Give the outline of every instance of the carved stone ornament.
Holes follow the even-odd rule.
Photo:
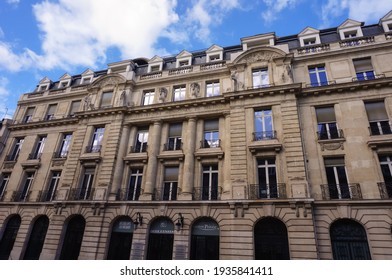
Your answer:
[[[192,83],[190,86],[191,92],[191,96],[195,98],[199,97],[200,93],[200,85],[197,83]]]
[[[160,88],[159,89],[159,100],[162,102],[164,102],[167,97],[168,92],[166,88],[162,87]]]
[[[334,143],[320,143],[321,149],[322,151],[327,150],[336,150],[340,149],[342,150],[344,149],[343,142],[338,142]]]
[[[102,88],[109,85],[117,86],[120,82],[121,83],[125,81],[119,77],[108,77],[103,79],[93,86],[96,87]]]
[[[262,61],[270,61],[275,58],[280,57],[282,56],[277,53],[275,53],[271,51],[260,51],[258,52],[252,53],[248,55],[245,56],[238,61],[238,63],[252,63]]]

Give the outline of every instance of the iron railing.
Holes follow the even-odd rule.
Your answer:
[[[119,201],[135,201],[139,200],[140,192],[141,194],[141,189],[137,187],[136,191],[129,189],[118,189],[117,193],[116,194],[116,200]]]
[[[85,151],[87,153],[99,153],[101,151],[102,145],[89,145],[91,146],[86,146]]]
[[[28,155],[28,159],[31,160],[40,160],[42,155],[42,153],[31,153]]]
[[[56,192],[54,191],[40,191],[37,197],[37,202],[47,202],[52,201],[56,199]]]
[[[211,139],[209,140],[205,139],[200,142],[200,148],[219,148],[221,145],[221,140],[219,139]]]
[[[222,188],[219,186],[204,186],[200,187],[194,188],[193,193],[193,199],[196,200],[220,200],[222,191]]]
[[[362,199],[362,195],[360,186],[357,182],[352,184],[322,184],[321,187],[322,192],[322,196],[324,200],[339,199],[351,199],[355,200]]]
[[[356,77],[353,77],[352,80],[353,82],[362,81],[373,80],[378,79],[385,78],[385,74],[378,74],[376,75],[364,76],[360,78]]]
[[[279,183],[275,184],[253,184],[249,185],[249,199],[270,199],[283,198],[287,198],[286,191],[286,184],[284,183]]]
[[[170,143],[165,143],[164,146],[164,151],[171,151],[178,150],[182,150],[182,147],[183,143],[181,142],[168,142]]]
[[[31,191],[13,191],[12,198],[11,196],[11,201],[16,202],[24,202],[29,201],[29,196],[30,198]]]
[[[146,152],[148,147],[147,143],[139,143],[134,146],[130,146],[130,153],[141,153]]]
[[[257,132],[253,132],[253,141],[260,141],[267,140],[276,139],[276,131],[274,130],[272,131],[267,131]]]
[[[68,151],[64,152],[65,151],[57,151],[59,152],[54,152],[52,158],[55,159],[63,159],[67,158],[68,154]]]
[[[83,189],[80,188],[76,189],[71,189],[68,196],[68,200],[91,200],[93,199],[94,189],[95,188],[87,189]]]
[[[388,119],[384,121],[377,121],[369,122],[370,128],[369,126],[369,131],[371,136],[378,135],[392,134],[392,127]]]
[[[319,131],[317,132],[318,140],[322,140],[339,139],[344,138],[344,135],[342,130],[340,129],[330,129],[329,131],[325,130]]]
[[[16,155],[13,154],[7,155],[6,154],[5,161],[17,161],[19,154],[18,152]]]
[[[392,182],[377,182],[380,193],[381,198],[384,199],[391,199],[392,197]]]
[[[161,188],[156,188],[154,193],[153,196],[153,200],[160,201],[170,201],[177,200],[178,192],[179,194],[180,190],[178,187],[174,188],[173,189],[171,194],[163,185],[161,190]]]

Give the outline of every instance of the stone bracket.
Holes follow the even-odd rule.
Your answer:
[[[290,206],[291,209],[295,210],[296,217],[300,217],[301,215],[301,208],[302,210],[302,217],[306,218],[308,216],[308,212],[311,208],[311,204],[306,202],[296,201],[294,202],[289,202]]]
[[[230,207],[230,209],[233,211],[234,217],[244,217],[245,213],[245,209],[246,211],[249,207],[249,205],[248,203],[233,202],[229,203]]]

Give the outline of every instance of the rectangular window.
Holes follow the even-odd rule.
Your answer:
[[[160,65],[154,65],[156,66],[151,66],[151,71],[149,72],[156,72],[160,71]]]
[[[2,201],[8,184],[10,177],[10,173],[4,173],[0,175],[0,201]]]
[[[391,126],[389,120],[385,107],[385,105],[383,101],[379,101],[377,102],[373,102],[365,103],[365,106],[369,122],[370,130],[371,135],[378,135],[391,134],[392,132]]]
[[[55,112],[56,110],[57,104],[52,104],[48,106],[47,115],[46,113],[45,120],[50,120],[54,119]]]
[[[23,182],[21,190],[19,192],[18,191],[14,201],[27,201],[29,196],[31,187],[33,183],[34,177],[34,172],[26,172]]]
[[[371,58],[363,58],[361,59],[357,59],[353,60],[354,67],[356,72],[356,76],[359,81],[364,80],[370,80],[375,79],[375,75],[373,69],[372,63],[371,62]]]
[[[24,141],[24,138],[16,138],[14,144],[13,149],[12,147],[11,153],[7,156],[7,160],[10,161],[16,161],[18,157]]]
[[[186,90],[186,89],[185,85],[180,86],[174,87],[173,101],[180,101],[185,100]]]
[[[274,139],[275,135],[273,127],[272,111],[271,109],[267,109],[265,110],[259,110],[255,111],[255,116],[254,114],[255,119],[254,128],[255,126],[254,139],[256,141],[257,141],[269,139]]]
[[[206,96],[209,97],[216,96],[220,95],[220,83],[221,82],[217,81],[206,82]]]
[[[329,195],[331,199],[344,199],[351,198],[350,189],[349,190],[348,180],[345,167],[344,158],[325,158],[324,161],[325,166],[328,185]]]
[[[95,167],[86,167],[82,176],[82,178],[80,188],[76,194],[75,200],[87,200],[91,199],[93,182],[94,178],[95,171]]]
[[[276,172],[275,158],[263,158],[261,159],[257,159],[258,177],[258,181],[257,198],[278,198],[278,190]]]
[[[332,139],[336,139],[341,137],[341,134],[338,129],[337,125],[334,111],[334,107],[325,107],[321,108],[316,108],[316,113],[318,125],[318,139],[321,140]]]
[[[29,155],[29,159],[40,159],[42,155],[42,154],[45,144],[47,137],[45,136],[39,136],[36,143],[35,147],[34,152]]]
[[[202,142],[202,148],[215,148],[220,146],[219,131],[219,122],[218,118],[213,120],[205,120],[204,123],[204,139]]]
[[[62,138],[58,154],[56,155],[58,159],[59,158],[66,158],[68,155],[72,138],[72,133],[64,133],[62,136]]]
[[[384,180],[385,186],[385,191],[389,198],[392,198],[392,156],[388,155],[379,155],[379,159],[380,165]]]
[[[64,88],[68,86],[69,82],[70,81],[63,81],[62,83],[61,81],[59,88]]]
[[[357,37],[357,31],[355,30],[351,31],[344,32],[344,35],[345,39],[348,39]]]
[[[104,133],[105,128],[103,127],[96,127],[94,130],[93,136],[91,142],[91,146],[88,147],[87,152],[94,153],[100,152],[102,147],[102,141]]]
[[[90,83],[91,79],[91,77],[83,77],[81,83],[82,84],[86,84]]]
[[[137,134],[135,142],[135,145],[132,152],[139,153],[146,152],[147,150],[147,146],[148,138],[149,134],[148,127],[144,128],[140,128]]]
[[[271,84],[269,84],[269,80],[268,69],[264,69],[255,69],[252,71],[253,87],[254,88],[258,88],[267,87]]]
[[[309,39],[304,39],[303,41],[304,45],[311,45],[316,44],[316,38],[307,38]]]
[[[75,101],[72,101],[70,110],[69,115],[70,116],[74,116],[76,112],[78,112],[80,109],[81,101],[79,100]]]
[[[33,119],[34,107],[30,107],[28,108],[27,109],[25,115],[23,119],[23,123],[28,123],[32,121]]]
[[[153,104],[155,93],[154,91],[147,91],[143,93],[143,105],[149,105]]]
[[[184,61],[179,61],[179,65],[180,67],[187,66],[189,65],[189,61],[187,60],[182,60]]]
[[[169,129],[169,134],[168,141],[166,145],[166,150],[181,150],[182,148],[182,123],[177,123],[173,124],[170,124]]]
[[[104,92],[103,94],[102,92],[101,104],[101,108],[110,107],[111,107],[112,103],[111,101],[112,101],[113,92]]]
[[[312,87],[328,85],[328,82],[325,67],[323,66],[313,66],[308,68],[311,85]]]
[[[126,195],[126,200],[138,200],[140,195],[143,173],[143,169],[141,168],[133,168],[135,169],[131,169],[131,171],[129,183]]]
[[[52,171],[48,187],[46,192],[44,192],[42,199],[44,201],[51,201],[55,199],[55,196],[56,192],[60,179],[61,175],[61,171]]]
[[[177,196],[178,178],[179,168],[177,167],[166,167],[164,173],[164,179],[163,194],[162,199],[165,200],[176,200]]]
[[[202,181],[203,181],[201,197],[202,200],[217,200],[218,198],[218,166],[216,165],[206,165],[208,166],[203,166],[203,176]]]

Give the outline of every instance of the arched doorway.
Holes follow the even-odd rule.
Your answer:
[[[134,228],[134,225],[130,217],[120,217],[113,225],[110,240],[107,258],[109,260],[128,260],[130,257],[130,253]]]
[[[195,260],[219,260],[219,226],[214,220],[207,218],[203,218],[193,224],[192,228],[191,237],[191,246],[190,259]]]
[[[269,217],[268,218],[264,218],[257,222],[254,228],[254,230],[255,260],[289,260],[290,258],[289,250],[287,229],[284,223],[275,218]]]
[[[23,259],[26,260],[38,260],[40,256],[44,243],[47,231],[49,224],[49,219],[45,216],[40,216],[35,222],[33,226],[27,246]]]
[[[333,259],[338,260],[370,260],[371,258],[366,234],[365,230],[362,225],[355,221],[348,219],[341,219],[331,224],[330,231],[331,243],[332,245]]]
[[[159,218],[151,224],[149,235],[147,258],[149,260],[171,260],[172,258],[173,247],[174,235],[174,227],[173,223],[170,219],[166,218]]]
[[[5,227],[2,237],[0,241],[0,260],[5,260],[9,259],[10,254],[13,248],[16,237],[21,223],[21,219],[19,215],[15,215],[10,218],[9,219]]]
[[[77,260],[79,256],[82,241],[85,227],[85,220],[82,216],[78,215],[69,220],[66,226],[66,230],[59,259],[62,260]]]

